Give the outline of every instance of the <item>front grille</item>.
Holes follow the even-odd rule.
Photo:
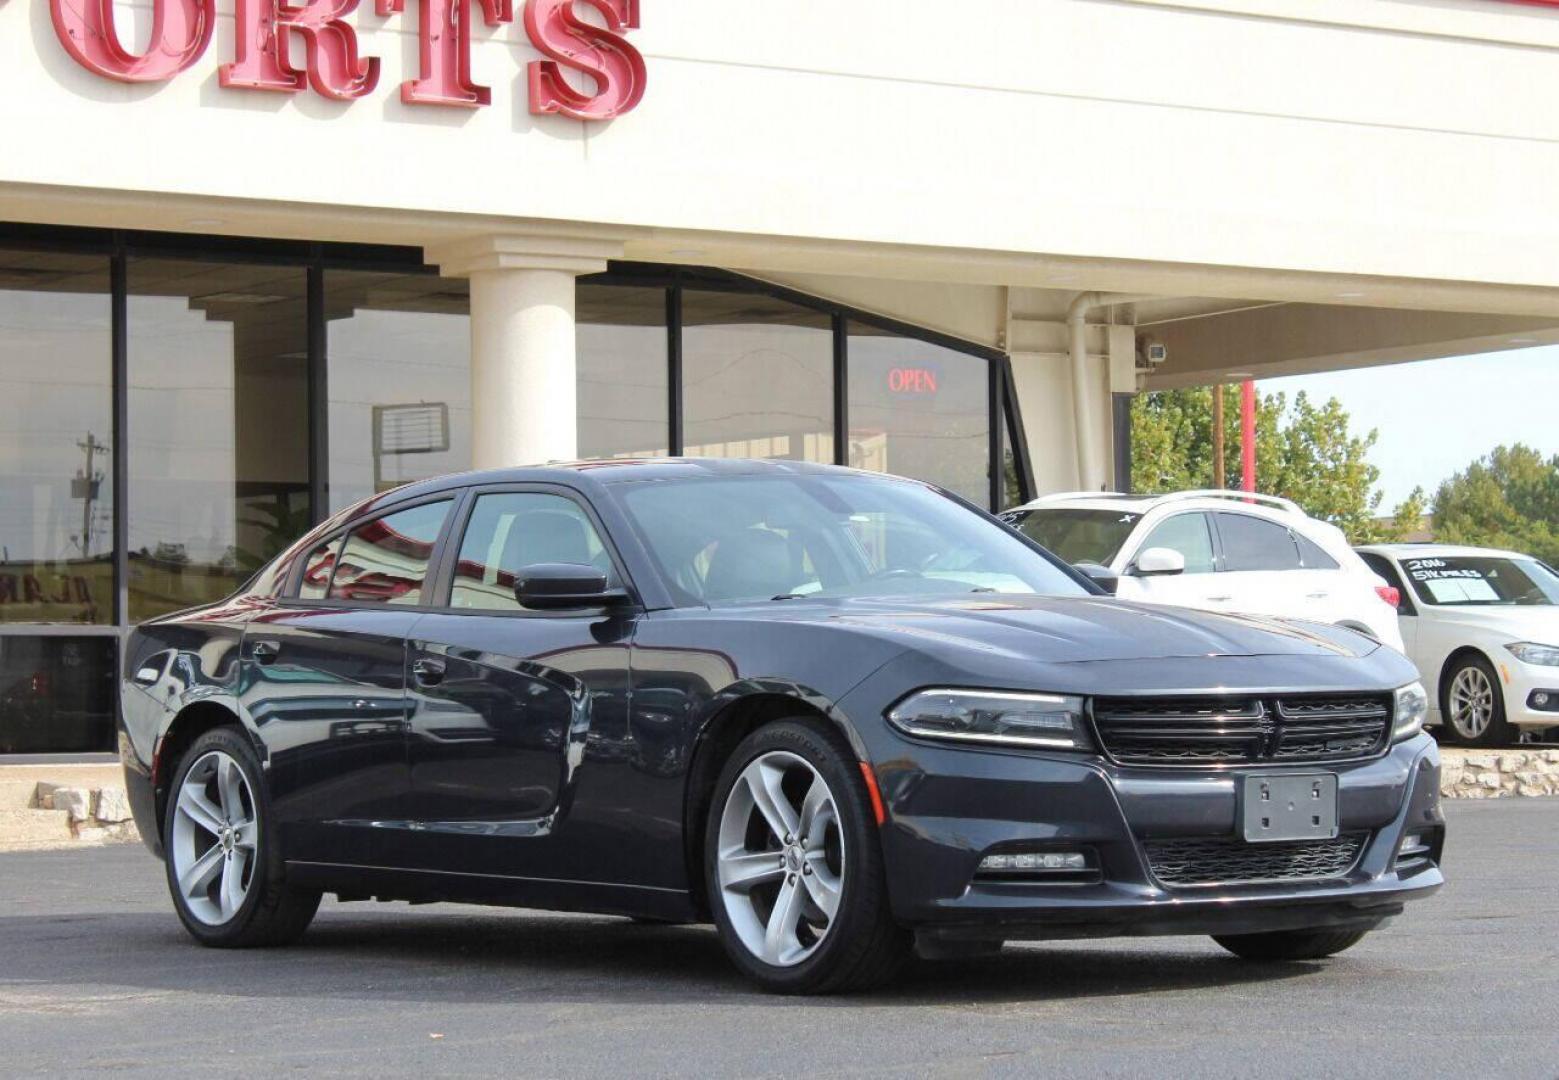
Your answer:
[[[1144,765],[1233,765],[1272,762],[1293,763],[1349,760],[1371,756],[1384,750],[1391,722],[1392,696],[1359,694],[1293,696],[1122,698],[1097,698],[1093,705],[1094,721],[1103,749],[1118,763]]]
[[[1335,839],[1254,844],[1233,838],[1174,839],[1144,842],[1151,871],[1165,886],[1178,887],[1306,881],[1339,877],[1351,870],[1358,860],[1368,835],[1364,833],[1347,833]]]

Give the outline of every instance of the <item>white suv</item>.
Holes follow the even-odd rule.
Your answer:
[[[1362,632],[1400,651],[1404,648],[1396,614],[1397,593],[1352,551],[1342,531],[1329,523],[1309,517],[1294,502],[1270,496],[1215,490],[1146,497],[1108,493],[1073,493],[1046,496],[1002,514],[1004,520],[1125,599],[1234,613],[1304,619],[1340,625]]]

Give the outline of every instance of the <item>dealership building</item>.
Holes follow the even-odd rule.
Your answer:
[[[118,643],[138,621],[225,595],[313,522],[375,491],[442,472],[581,457],[750,456],[832,462],[920,477],[993,509],[1046,490],[1114,488],[1129,475],[1128,403],[1139,391],[1559,342],[1559,5],[1489,0],[909,0],[890,6],[838,0],[304,0],[0,0],[0,754],[110,750]]]

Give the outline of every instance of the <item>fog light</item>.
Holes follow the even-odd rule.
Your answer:
[[[1531,702],[1534,707],[1539,708],[1544,708],[1548,706],[1550,699],[1550,695],[1544,691],[1535,691],[1531,697]]]
[[[1009,871],[1032,872],[1061,871],[1080,871],[1088,869],[1086,856],[1080,852],[1046,852],[1042,853],[1016,853],[987,855],[982,859],[978,869],[983,872],[1000,872]]]
[[[1418,832],[1409,832],[1404,834],[1399,851],[1398,859],[1423,857],[1429,853],[1429,845],[1425,836]]]

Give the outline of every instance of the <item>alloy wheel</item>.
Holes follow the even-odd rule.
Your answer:
[[[191,916],[208,926],[220,926],[232,920],[242,908],[255,879],[257,864],[258,821],[254,794],[240,764],[224,751],[214,750],[200,757],[185,773],[176,797],[170,855],[179,894]]]
[[[1486,731],[1492,721],[1494,713],[1494,689],[1486,673],[1477,666],[1470,665],[1461,669],[1453,679],[1450,689],[1450,720],[1459,735],[1468,739],[1476,739]]]
[[[722,904],[741,943],[754,957],[774,966],[789,967],[802,963],[817,951],[838,916],[844,880],[846,856],[835,797],[820,772],[800,756],[784,751],[769,751],[752,760],[732,784],[720,820],[716,869]]]

